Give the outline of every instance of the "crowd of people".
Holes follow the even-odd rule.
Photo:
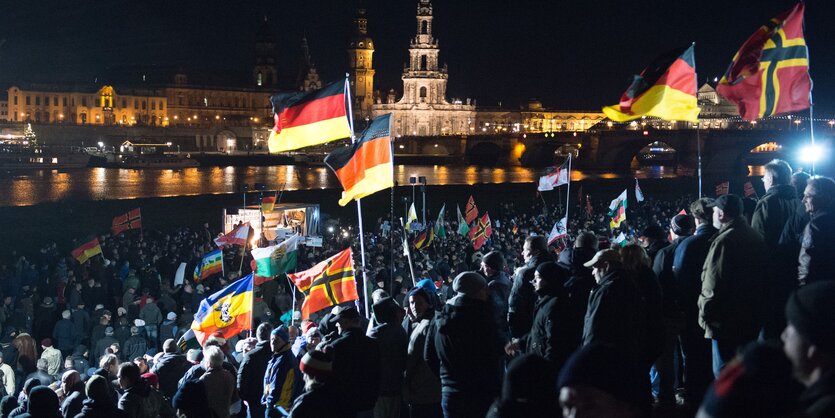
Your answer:
[[[835,417],[835,181],[794,173],[786,162],[776,160],[765,166],[765,195],[756,201],[732,195],[709,198],[649,199],[628,209],[626,222],[612,231],[606,202],[579,201],[568,208],[537,198],[527,202],[496,202],[489,208],[493,233],[479,250],[450,218],[429,247],[415,250],[407,233],[385,218],[365,234],[367,268],[359,263],[359,244],[354,233],[326,233],[321,247],[300,247],[297,270],[303,270],[352,245],[360,299],[300,318],[303,297],[283,275],[255,286],[251,330],[230,338],[214,333],[198,348],[183,341],[202,299],[254,269],[242,248],[226,249],[226,273],[195,283],[192,277],[175,286],[175,273],[183,261],[189,269],[215,248],[211,227],[99,236],[103,254],[83,264],[52,243],[31,255],[10,249],[0,255],[0,325],[0,417],[378,417],[688,417]],[[546,236],[569,208],[568,236],[549,246]],[[353,228],[334,219],[328,223],[336,232]],[[630,238],[615,244],[620,231]]]

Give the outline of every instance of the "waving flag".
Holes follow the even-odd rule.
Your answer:
[[[224,338],[228,339],[243,331],[251,328],[253,297],[253,275],[251,274],[232,283],[223,289],[209,296],[201,302],[198,311],[195,315],[191,327],[197,340],[202,346],[211,334],[219,331]]]
[[[277,200],[277,196],[264,196],[261,201],[261,211],[264,213],[269,213],[273,211]]]
[[[568,170],[565,162],[559,166],[548,167],[546,170],[546,174],[539,179],[538,191],[550,191],[562,185],[568,184],[569,180],[568,174]]]
[[[381,190],[387,189],[394,186],[393,175],[393,153],[391,148],[390,127],[391,114],[387,114],[374,119],[358,140],[349,147],[342,147],[338,148],[325,157],[324,162],[335,173],[343,188],[342,196],[339,202],[340,206],[345,206],[352,200],[357,200]]]
[[[469,232],[471,241],[473,242],[473,248],[478,251],[492,234],[492,228],[490,219],[488,213],[485,213],[478,221],[476,227]]]
[[[619,104],[603,107],[603,111],[607,117],[614,121],[621,122],[632,120],[645,116],[652,116],[667,120],[677,120],[697,122],[700,109],[697,104],[697,83],[695,69],[694,46],[684,47],[663,54],[656,58],[640,75],[634,76],[632,83],[622,95]]]
[[[99,242],[97,238],[93,238],[93,239],[81,245],[72,251],[72,256],[80,263],[78,264],[83,264],[95,255],[102,254],[102,250]]]
[[[290,279],[305,296],[301,311],[302,319],[306,319],[313,313],[349,301],[358,300],[358,296],[354,274],[351,249],[349,248],[319,263],[310,269],[296,274],[287,274]]]
[[[223,274],[223,256],[222,251],[219,249],[211,252],[205,255],[195,269],[194,278],[195,283],[198,283],[215,274]]]
[[[469,199],[465,208],[465,217],[467,224],[472,223],[478,216],[478,210],[476,206],[472,194]]]
[[[236,227],[228,233],[214,240],[215,244],[219,247],[237,245],[246,246],[250,230],[250,224],[247,222]]]
[[[725,182],[716,183],[715,188],[715,193],[717,197],[729,194],[729,181],[723,181]]]
[[[297,262],[298,246],[300,239],[299,234],[295,234],[277,245],[253,249],[251,253],[257,267],[257,273],[258,277],[273,277],[285,273],[296,268]]]
[[[113,235],[117,235],[127,230],[142,229],[141,215],[140,208],[136,208],[126,213],[113,218],[111,229]]]
[[[462,236],[468,236],[470,229],[468,223],[462,214],[460,210],[460,206],[457,205],[456,208],[457,208],[458,228],[458,234]]]
[[[415,207],[414,202],[413,202],[410,207],[408,214],[408,217],[405,228],[406,230],[411,232],[412,230],[412,224],[413,222],[418,220]]]
[[[444,224],[444,220],[445,204],[443,204],[437,219],[434,227],[435,229],[435,235],[439,238],[446,238],[446,233]]]
[[[275,125],[271,132],[268,140],[269,152],[275,153],[288,151],[350,137],[351,133],[346,106],[346,81],[328,84],[319,90],[308,92],[289,92],[276,94],[270,98],[273,107]]]
[[[808,50],[805,41],[803,30],[804,2],[799,2],[789,10],[772,19],[748,38],[735,55],[728,69],[716,88],[717,92],[737,106],[740,115],[745,121],[802,110],[810,107],[811,80],[809,74]]]
[[[435,234],[433,228],[426,228],[421,232],[415,240],[414,245],[415,245],[415,249],[420,250],[427,248],[431,245],[434,240]]]
[[[640,203],[644,201],[644,196],[638,182],[637,177],[635,180],[635,191],[636,201]]]
[[[611,218],[610,224],[610,228],[613,229],[618,228],[622,222],[626,219],[627,196],[627,192],[625,189],[617,198],[610,203],[610,210],[609,215]]]
[[[548,245],[552,245],[556,241],[567,236],[567,217],[563,217],[556,223],[549,234],[547,241]]]
[[[610,212],[609,214],[610,216],[614,213],[615,209],[619,206],[621,202],[623,202],[627,200],[627,190],[625,189],[619,196],[610,202],[610,204],[609,208]]]

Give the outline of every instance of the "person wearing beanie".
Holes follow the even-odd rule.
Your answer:
[[[700,418],[725,418],[746,417],[777,418],[797,416],[797,400],[802,387],[792,377],[792,366],[779,345],[751,343],[722,370],[719,377],[710,386],[696,416]]]
[[[511,338],[519,338],[529,332],[533,321],[533,313],[536,296],[535,292],[531,284],[536,266],[544,262],[553,261],[549,253],[546,238],[542,236],[529,236],[525,238],[522,250],[522,254],[525,265],[517,269],[514,275],[512,287],[508,300],[508,324]]]
[[[482,258],[481,263],[481,271],[484,275],[487,281],[487,285],[489,292],[489,301],[499,335],[500,342],[503,346],[510,341],[510,332],[507,319],[508,307],[508,301],[512,284],[507,274],[504,270],[506,265],[505,260],[501,253],[497,251],[491,251]]]
[[[0,417],[4,418],[9,417],[11,413],[14,409],[18,407],[17,398],[12,395],[6,394],[0,401]]]
[[[91,359],[94,364],[98,364],[101,357],[105,355],[105,350],[109,347],[114,343],[118,343],[118,340],[114,336],[114,329],[109,326],[104,329],[104,336],[99,340],[95,342],[94,349],[92,354]]]
[[[378,343],[380,358],[380,366],[379,397],[374,408],[374,417],[399,417],[402,393],[403,376],[406,366],[408,339],[406,332],[400,322],[399,314],[403,310],[390,296],[381,299],[372,306],[372,310],[375,321],[378,324],[367,332],[367,336]]]
[[[424,358],[424,349],[430,324],[434,317],[435,311],[432,306],[430,296],[425,289],[417,287],[409,291],[407,295],[409,326],[409,339],[407,349],[407,360],[404,378],[404,401],[409,405],[409,416],[413,418],[423,417],[432,418],[442,417],[441,400],[441,387],[439,378],[429,367]]]
[[[659,401],[668,406],[673,407],[675,402],[675,378],[674,353],[682,322],[681,303],[676,299],[677,291],[677,284],[674,274],[673,267],[676,250],[683,240],[692,235],[695,229],[695,223],[692,216],[684,214],[678,214],[671,220],[669,232],[672,239],[669,245],[659,250],[653,263],[652,269],[661,288],[662,300],[661,313],[665,334],[664,343],[662,347],[661,354],[654,365],[659,386],[657,397]]]
[[[642,248],[643,246],[651,260],[654,261],[655,257],[659,251],[668,245],[667,238],[663,228],[655,223],[645,228],[639,238]]]
[[[313,350],[304,355],[300,364],[300,369],[303,374],[305,385],[305,393],[298,397],[295,401],[289,416],[301,418],[308,417],[338,417],[345,416],[344,410],[335,400],[339,398],[336,392],[336,386],[333,382],[332,377],[333,370],[331,357],[323,352]]]
[[[534,322],[530,333],[508,344],[505,349],[508,355],[515,355],[520,352],[535,354],[548,361],[555,370],[559,370],[571,354],[581,345],[583,317],[571,306],[565,284],[568,279],[568,270],[553,262],[547,262],[541,264],[536,268],[533,285],[538,297],[535,307]]]
[[[237,375],[237,386],[240,398],[244,401],[249,409],[249,415],[253,417],[261,417],[265,416],[265,409],[261,402],[264,392],[263,377],[266,372],[268,364],[272,356],[272,352],[270,343],[272,327],[269,323],[263,323],[258,326],[255,334],[257,341],[254,348],[247,352],[243,357]]]
[[[103,377],[99,375],[93,375],[86,383],[85,388],[86,398],[82,403],[82,408],[80,413],[74,416],[77,418],[121,418],[126,417],[125,413],[117,408],[109,393],[110,388],[110,383]]]
[[[503,347],[499,342],[498,333],[490,311],[486,281],[481,275],[475,272],[462,272],[453,280],[453,288],[458,295],[448,301],[432,323],[427,336],[425,351],[425,359],[431,370],[439,376],[442,384],[442,405],[444,416],[463,417],[483,417],[500,391],[502,369],[504,356]]]
[[[80,343],[80,338],[82,334],[76,332],[75,327],[71,319],[71,312],[65,309],[62,313],[62,318],[55,325],[51,334],[56,346],[55,348],[61,352],[62,356],[66,356],[71,354],[75,346]]]
[[[739,347],[757,339],[763,322],[764,299],[771,284],[764,282],[767,250],[762,237],[748,225],[742,213],[741,199],[734,194],[720,196],[709,205],[713,208],[713,225],[720,230],[713,236],[701,277],[702,287],[698,301],[700,326],[705,330],[705,338],[711,339],[713,356],[713,371],[716,378],[726,362],[731,360]]]
[[[21,418],[62,418],[61,412],[59,408],[59,400],[57,395],[53,390],[46,386],[37,386],[30,391],[27,402],[28,405],[27,412],[17,416]]]
[[[332,309],[329,322],[336,325],[339,336],[327,344],[320,344],[321,349],[333,358],[333,375],[340,401],[345,407],[347,413],[354,415],[362,413],[369,414],[374,408],[380,393],[380,379],[381,373],[380,350],[378,343],[367,336],[361,325],[360,316],[353,303],[337,306]]]
[[[808,284],[798,289],[790,296],[785,310],[787,325],[782,335],[783,349],[791,363],[795,376],[806,388],[800,397],[800,404],[806,417],[835,417],[835,327],[835,281],[828,280]]]
[[[63,360],[61,352],[53,347],[52,339],[48,338],[44,338],[41,342],[41,344],[43,351],[40,358],[47,362],[47,367],[46,372],[55,379],[57,376],[62,364]]]
[[[138,327],[134,326],[130,328],[130,336],[124,343],[122,359],[131,360],[138,357],[143,357],[148,350],[148,342],[146,338],[142,336]]]
[[[501,396],[493,403],[486,417],[488,418],[557,417],[561,415],[557,396],[556,379],[556,370],[553,363],[536,354],[525,354],[514,359],[510,362],[503,382]]]
[[[272,356],[267,364],[266,371],[263,377],[263,394],[261,402],[265,409],[267,417],[283,417],[279,407],[289,411],[293,402],[303,391],[304,383],[296,360],[292,353],[289,333],[286,326],[281,325],[270,332],[270,345]]]
[[[154,364],[150,371],[158,376],[160,384],[159,389],[161,393],[170,399],[173,397],[177,389],[177,383],[193,365],[179,352],[179,348],[174,339],[166,339],[163,344],[163,354]]]
[[[159,329],[159,338],[161,342],[171,339],[178,340],[179,338],[185,331],[178,327],[177,319],[178,319],[176,312],[169,312],[167,315],[165,320],[160,324]]]

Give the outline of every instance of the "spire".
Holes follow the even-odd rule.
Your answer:
[[[306,32],[302,38],[302,46],[303,61],[305,66],[307,67],[311,67],[311,58],[308,43],[306,36]]]

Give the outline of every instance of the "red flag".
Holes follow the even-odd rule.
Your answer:
[[[687,215],[687,214],[685,209],[683,209],[676,215]]]
[[[716,184],[715,187],[715,193],[717,197],[724,195],[727,195],[729,192],[729,181],[724,181],[726,182],[721,182]]]
[[[303,320],[307,318],[313,313],[346,302],[359,299],[354,275],[351,247],[319,263],[310,269],[299,273],[293,274],[288,273],[288,277],[305,296],[301,312]]]
[[[141,229],[142,227],[140,207],[113,218],[111,230],[113,235],[117,235],[127,230]]]
[[[474,249],[479,250],[484,244],[487,240],[492,234],[492,230],[491,223],[488,213],[485,213],[478,221],[476,227],[470,230],[470,239],[472,240]]]
[[[237,245],[246,246],[248,237],[250,232],[250,224],[247,222],[236,227],[228,233],[214,240],[214,241],[218,247]]]
[[[469,199],[465,208],[465,219],[468,224],[471,224],[478,216],[478,210],[475,204],[472,194]]]

